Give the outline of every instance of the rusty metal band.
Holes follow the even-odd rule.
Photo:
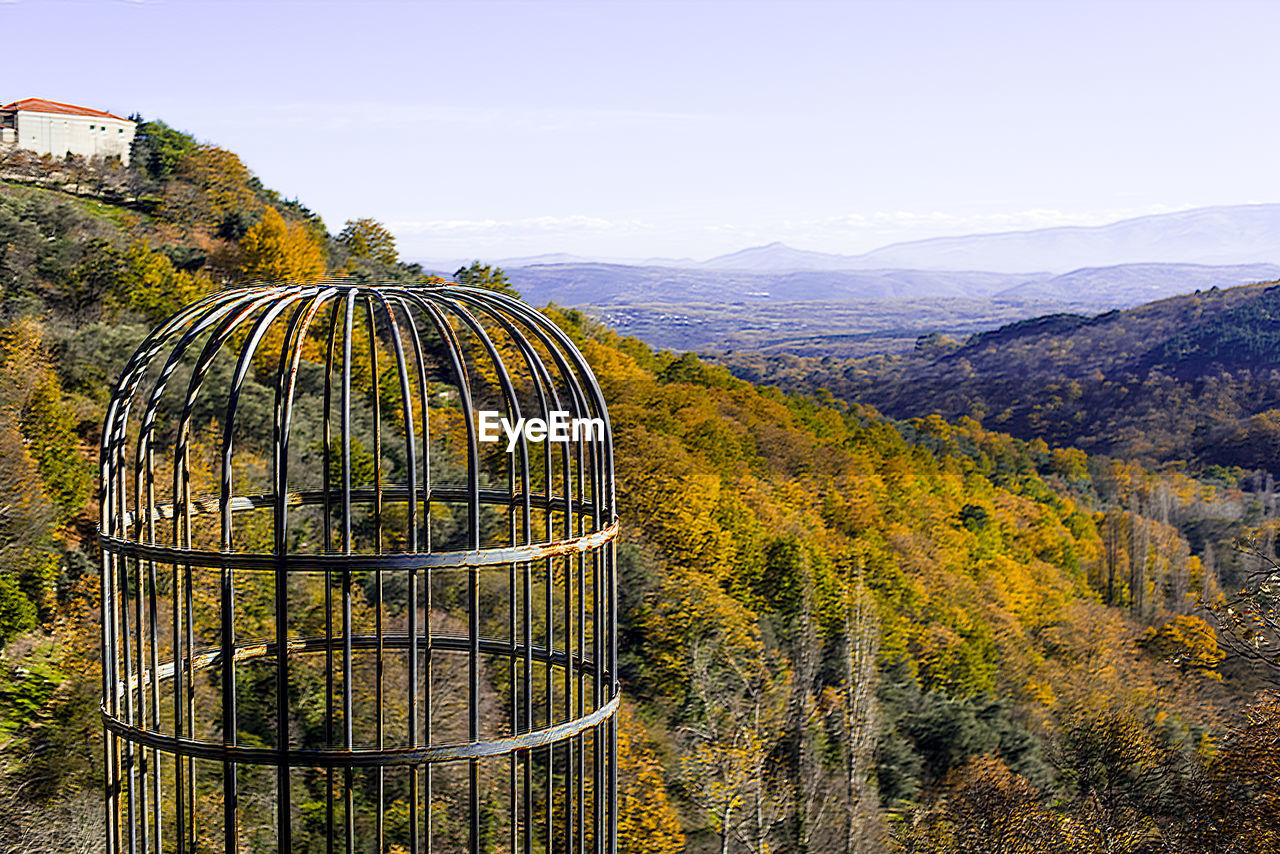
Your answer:
[[[314,749],[290,748],[283,750],[206,743],[186,738],[168,736],[135,727],[104,716],[106,728],[127,741],[179,755],[211,760],[276,766],[285,763],[293,767],[371,767],[391,765],[421,765],[497,756],[541,747],[582,734],[609,720],[617,711],[621,696],[616,696],[599,709],[583,717],[524,734],[471,742],[411,748],[373,749]]]
[[[480,641],[481,652],[495,656],[528,655],[535,661],[548,664],[561,669],[571,665],[568,654],[535,645],[528,647],[496,638],[482,637]],[[235,663],[275,657],[278,646],[273,640],[237,645],[232,655]],[[207,647],[196,651],[189,661],[184,657],[182,665],[191,667],[195,672],[219,666],[223,655],[221,647]],[[286,645],[286,653],[326,651],[337,646],[323,636],[291,639]],[[431,634],[434,649],[452,652],[468,652],[469,638],[459,635]],[[428,638],[424,635],[413,636],[400,633],[382,635],[383,646],[394,649],[410,649],[415,639],[421,644]],[[151,686],[151,672],[147,671],[117,683],[117,692]],[[377,649],[378,635],[352,635],[352,649],[357,650]],[[573,671],[591,674],[596,672],[596,661],[591,658],[573,657]],[[163,683],[174,677],[174,661],[161,662],[156,669],[158,682]]]
[[[345,569],[379,573],[432,568],[460,568],[500,566],[589,552],[617,539],[618,527],[616,522],[606,528],[580,537],[547,543],[452,552],[368,554],[292,554],[285,556],[267,553],[238,553],[183,549],[145,544],[112,536],[100,535],[99,542],[103,550],[114,555],[183,566],[261,571],[277,571],[282,560],[286,560],[289,572],[330,572]]]
[[[213,497],[193,499],[184,507],[166,503],[154,505],[149,516],[130,512],[121,513],[121,524],[126,530],[146,521],[172,520],[178,512],[188,512],[193,516],[209,515],[222,512],[221,499]],[[564,495],[531,492],[527,495],[521,492],[510,493],[504,490],[482,488],[478,491],[481,505],[497,507],[518,507],[527,499],[531,508],[544,509],[548,508],[563,509],[567,501]],[[416,490],[396,485],[384,485],[380,490],[364,487],[352,487],[351,492],[352,501],[371,501],[380,493],[384,501],[399,502],[414,499]],[[275,508],[279,499],[273,492],[234,496],[226,501],[227,506],[233,512]],[[284,494],[284,505],[290,508],[322,505],[326,497],[324,490],[305,490]],[[470,498],[468,491],[463,487],[436,486],[431,489],[430,500],[459,503]],[[571,498],[572,512],[581,515],[590,515],[599,512],[597,502]]]

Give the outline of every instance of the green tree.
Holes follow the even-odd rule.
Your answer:
[[[384,264],[394,264],[399,260],[394,235],[380,222],[371,218],[362,218],[354,220],[348,220],[337,238],[349,251],[354,257],[367,259]]]
[[[7,571],[0,570],[0,650],[14,637],[34,627],[37,621],[36,617],[37,613],[34,605],[22,590],[16,578]]]
[[[152,179],[162,181],[171,177],[179,161],[199,145],[194,137],[176,130],[159,120],[139,123],[132,145],[131,161],[138,168],[142,170]]]
[[[153,324],[157,324],[209,291],[212,284],[204,273],[195,274],[176,269],[166,254],[150,251],[141,241],[132,244],[122,255],[123,262],[117,292],[121,294],[124,306],[143,315]]]
[[[519,298],[519,295],[501,268],[481,264],[479,260],[475,260],[470,267],[459,268],[454,274],[456,282],[462,285],[485,288],[501,292],[507,295]]]

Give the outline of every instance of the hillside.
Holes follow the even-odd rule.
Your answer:
[[[624,540],[619,549],[620,664],[627,704],[619,750],[622,853],[896,851],[942,854],[998,850],[1009,820],[1044,852],[1271,851],[1280,832],[1274,776],[1280,708],[1256,694],[1260,672],[1221,652],[1199,602],[1219,603],[1257,564],[1229,546],[1238,533],[1274,538],[1279,523],[1275,491],[1025,442],[963,417],[895,420],[869,407],[752,385],[692,356],[656,351],[573,310],[544,309],[586,354],[610,403]],[[7,392],[0,405],[0,851],[92,850],[101,840],[98,608],[93,455],[110,378],[145,331],[175,305],[214,288],[339,273],[425,285],[438,283],[399,261],[374,220],[353,221],[333,236],[297,202],[281,202],[228,152],[184,142],[153,126],[163,170],[139,175],[122,205],[65,191],[54,167],[24,186],[0,184],[0,371]],[[1204,310],[1160,315],[1169,363],[1255,358],[1272,346],[1259,335],[1275,294],[1264,287],[1203,296]],[[1042,335],[1085,334],[1112,321],[1066,316],[976,337],[973,354],[1039,353]],[[1117,371],[1136,344],[1099,335],[1087,365]],[[324,803],[323,777],[302,775],[295,792],[302,815]],[[504,273],[476,263],[458,279],[506,290]],[[200,804],[217,812],[220,777],[198,779]],[[395,361],[389,324],[374,345],[386,372]],[[947,342],[926,339],[921,364],[944,364]],[[323,850],[318,820],[294,839],[305,850]],[[433,397],[433,419],[463,415],[449,395]],[[272,450],[244,437],[237,452],[266,462]],[[462,785],[442,774],[434,794],[446,804]],[[357,370],[351,394],[367,401],[374,378]],[[262,720],[241,720],[245,740],[267,738]],[[431,455],[448,460],[447,439],[432,429]],[[441,820],[436,829],[448,846],[461,823]],[[306,352],[299,374],[314,381],[321,373]],[[1062,353],[1055,369],[1077,371]]]
[[[1272,284],[1206,291],[1094,316],[1063,314],[1014,324],[973,336],[963,344],[932,338],[908,356],[857,361],[794,361],[737,356],[726,360],[740,376],[799,389],[828,388],[833,394],[873,406],[894,417],[905,418],[937,413],[949,418],[965,415],[979,418],[986,426],[1019,436],[1111,455],[1160,462],[1187,460],[1199,465],[1237,466],[1280,474],[1280,436],[1274,426],[1280,418],[1280,334],[1273,319],[1280,313],[1280,286]]]

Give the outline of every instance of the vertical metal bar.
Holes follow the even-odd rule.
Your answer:
[[[104,547],[100,566],[102,663],[101,686],[104,712],[112,717],[116,715],[115,692],[115,646],[112,628],[114,608],[114,560],[112,550]],[[115,451],[115,421],[120,403],[121,390],[126,378],[129,365],[117,383],[106,414],[99,457],[99,502],[100,506],[99,529],[109,535],[114,535],[116,528],[113,492],[117,471],[114,465]],[[110,854],[118,852],[115,829],[118,813],[117,776],[113,762],[114,748],[114,736],[104,725],[103,732],[104,813],[104,829]],[[121,415],[119,419],[122,431],[127,415]]]
[[[137,675],[137,720],[134,725],[144,730],[148,727],[147,702],[148,686],[146,626],[148,621],[144,609],[144,602],[147,598],[142,559],[134,559],[136,656]],[[135,748],[138,763],[140,812],[139,818],[141,851],[146,854],[150,851],[150,792],[148,782],[149,766],[146,747],[140,745]],[[136,542],[144,542],[147,519],[143,515],[142,486],[145,480],[142,457],[138,457],[135,464],[134,489],[134,514],[132,518],[132,539]]]
[[[402,392],[404,399],[409,465],[409,509],[412,550],[430,552],[430,494],[428,395],[423,349],[415,320],[407,302],[402,298],[396,300],[404,314],[413,349],[422,424],[423,506],[422,521],[419,527],[415,493],[416,483],[415,439],[412,429],[412,400],[398,331],[393,337],[401,370]],[[418,572],[414,568],[410,572],[409,616],[408,632],[410,637],[409,722],[412,746],[430,742],[430,669],[428,663],[424,691],[425,741],[420,741],[416,716],[418,684],[419,630],[417,624],[418,594]],[[420,842],[419,789],[419,767],[410,765],[410,854],[418,854]],[[427,600],[425,619],[428,636],[428,657],[430,652],[430,574],[426,575]],[[430,764],[424,768],[427,775],[428,802],[430,798]],[[394,327],[394,313],[389,310],[388,314]],[[430,851],[430,830],[428,826],[427,846]]]
[[[149,602],[149,617],[152,730],[159,732],[161,728],[160,711],[158,644],[159,638],[156,561],[148,560]],[[163,852],[163,811],[161,755],[159,749],[152,749],[153,786],[155,794],[154,825],[155,850]],[[149,544],[156,545],[156,513],[154,479],[154,462],[149,446],[146,455],[147,501],[147,520],[146,537]]]
[[[332,547],[332,388],[334,354],[341,300],[335,300],[329,319],[323,406],[323,453],[324,483],[322,492],[324,549],[327,553]],[[326,568],[324,596],[326,642],[325,647],[326,662],[325,673],[326,687],[325,744],[328,749],[334,747],[334,683],[332,575]],[[333,854],[335,832],[334,769],[330,766],[325,768],[326,784],[326,854]]]
[[[117,622],[120,642],[119,659],[122,664],[123,676],[120,689],[124,699],[124,715],[129,724],[136,725],[134,714],[133,694],[134,688],[131,655],[131,635],[129,615],[130,595],[130,564],[134,562],[133,558],[125,557],[117,562],[119,573],[117,583],[119,610],[112,616]],[[137,850],[136,805],[137,776],[136,767],[136,745],[126,738],[124,748],[124,763],[125,775],[121,782],[126,784],[125,812],[127,827],[127,844],[131,854]],[[127,485],[122,466],[117,498],[124,517],[128,518],[127,501]],[[126,539],[129,535],[129,527],[126,521],[121,526],[120,535]]]
[[[294,395],[300,360],[308,331],[329,291],[316,291],[309,303],[298,307],[284,336],[277,376],[276,398],[273,423],[273,472],[274,492],[273,511],[274,547],[277,558],[274,606],[276,657],[276,726],[279,757],[277,768],[277,849],[284,852],[292,851],[291,769],[288,757],[290,745],[289,716],[288,589],[289,580],[288,535],[289,457]]]
[[[183,666],[186,672],[185,689],[185,716],[186,736],[194,739],[195,725],[195,681],[194,662],[195,646],[193,592],[193,567],[185,563],[183,575],[183,618],[181,622],[185,631],[185,659]],[[191,851],[195,851],[197,832],[195,770],[194,757],[188,756],[184,759],[186,766],[186,784],[187,836],[183,843]],[[192,533],[189,449],[183,449],[182,482],[185,510],[183,520],[185,548],[191,549]]]
[[[227,746],[235,745],[237,728],[235,691],[234,638],[233,612],[234,602],[232,570],[228,565],[221,570],[220,597],[221,625],[221,652],[219,660],[222,670],[222,720],[223,744]],[[223,760],[224,850],[228,852],[236,852],[238,793],[238,778],[236,764],[229,760]]]
[[[174,688],[175,735],[190,736],[194,728],[194,675],[191,663],[194,647],[191,600],[191,566],[173,564],[173,634],[175,683]],[[175,757],[175,834],[179,851],[192,850],[195,835],[194,796],[194,764],[188,756]],[[190,547],[191,529],[189,494],[189,476],[183,471],[175,477],[180,482],[174,493],[182,500],[175,509],[175,534],[180,547]],[[185,452],[181,461],[186,462],[188,458]]]
[[[462,349],[452,326],[435,306],[429,303],[425,305],[445,341],[458,386],[467,438],[468,547],[473,550],[480,549],[480,534],[479,453],[470,383]],[[468,739],[473,742],[479,740],[479,617],[479,570],[474,564],[468,567]],[[480,842],[479,766],[477,759],[468,759],[469,823],[469,843],[471,851],[478,851]]]
[[[177,736],[184,735],[184,711],[186,695],[183,636],[182,577],[180,565],[174,562],[171,582],[173,602],[172,611],[172,639],[174,667],[174,731]],[[184,805],[186,781],[185,777],[186,765],[183,757],[175,756],[175,840],[179,853],[186,850],[186,826]],[[181,549],[183,522],[189,509],[185,501],[180,503],[175,489],[174,536],[175,544]]]
[[[576,714],[579,719],[585,716],[584,669],[586,659],[585,636],[585,556],[580,552],[573,561],[576,565],[577,585],[577,661],[573,666],[576,697]],[[576,808],[578,812],[578,851],[585,851],[586,838],[585,787],[585,735],[580,733],[574,737],[577,760],[577,779]],[[582,441],[575,443],[574,452],[576,467],[576,499],[581,504],[584,494],[584,467],[582,451]],[[583,532],[582,518],[573,510],[579,535]],[[575,408],[575,417],[579,411]]]
[[[345,300],[345,319],[343,329],[343,362],[341,378],[341,400],[340,429],[342,445],[342,516],[341,539],[342,554],[349,557],[352,553],[352,533],[351,440],[352,436],[351,407],[352,346],[355,304],[357,292],[354,288],[347,292]],[[352,616],[351,565],[347,560],[342,569],[343,646],[343,745],[348,752],[354,749],[353,715]],[[353,770],[348,765],[343,772],[344,825],[345,830],[346,854],[353,854],[355,847],[354,831]]]
[[[221,548],[226,555],[233,552],[232,500],[234,496],[234,440],[239,399],[255,353],[266,331],[278,316],[299,297],[295,295],[274,300],[256,321],[243,346],[236,364],[225,410],[221,451],[220,489],[218,502],[221,524]],[[232,565],[228,563],[222,567],[220,604],[221,614],[222,720],[224,746],[238,745],[238,707],[235,656],[235,583]],[[224,844],[226,852],[234,854],[238,849],[239,770],[236,761],[223,759],[224,792]]]
[[[608,576],[609,615],[608,636],[609,654],[609,701],[617,697],[620,689],[617,671],[617,582],[615,545],[608,542],[605,546],[606,571]],[[609,854],[617,854],[618,845],[617,830],[619,819],[617,798],[618,786],[617,729],[617,713],[608,720],[608,750],[609,802],[608,806],[609,820]],[[610,519],[616,510],[610,495]],[[612,488],[612,472],[610,471],[610,487]]]
[[[420,549],[417,507],[417,456],[412,393],[401,333],[391,304],[383,299],[383,306],[386,311],[400,385],[407,466],[407,499],[408,551],[413,552]],[[407,630],[409,647],[407,704],[408,736],[411,747],[419,747],[417,719],[418,715],[418,629],[417,625],[418,591],[417,568],[410,568],[408,581]],[[409,848],[410,854],[418,854],[419,842],[418,809],[418,767],[411,764],[408,768],[409,777],[410,829]],[[399,304],[405,313],[407,326],[413,327],[413,319],[406,305],[401,300]],[[423,406],[425,407],[425,379],[420,372]],[[421,348],[414,346],[418,361],[421,362]]]
[[[467,438],[468,545],[473,550],[478,550],[480,542],[479,517],[480,498],[479,489],[479,454],[470,384],[462,349],[452,326],[433,303],[415,297],[415,301],[425,310],[444,340],[454,374],[457,380]],[[479,740],[479,639],[478,568],[472,564],[468,569],[468,724],[469,741]],[[469,823],[469,838],[471,850],[478,850],[480,836],[479,771],[478,759],[468,759]],[[430,804],[430,768],[428,764],[428,804]]]
[[[421,450],[423,483],[422,533],[423,541],[420,549],[429,554],[433,547],[431,516],[433,485],[431,474],[429,391],[423,348],[417,322],[412,318],[407,303],[401,301],[410,320],[407,324],[413,344],[419,387],[422,427]],[[424,629],[426,636],[423,687],[424,744],[432,745],[433,733],[432,693],[433,659],[433,631],[431,621],[433,609],[432,573],[429,567],[424,574]],[[430,854],[433,847],[433,766],[427,762],[423,768],[426,804],[426,853]]]
[[[130,592],[129,565],[137,562],[127,558],[119,562],[120,570],[119,588],[121,592],[121,606],[119,611],[120,631],[122,642],[121,658],[123,662],[124,710],[125,716],[131,725],[135,725],[133,697],[134,686],[132,670],[129,613]],[[127,777],[126,819],[128,827],[128,844],[130,852],[137,851],[136,802],[137,776],[136,759],[136,745],[126,738],[125,745],[126,751],[125,762]]]
[[[135,650],[137,670],[137,720],[134,724],[143,730],[147,728],[147,678],[145,647],[146,643],[144,628],[147,620],[144,615],[145,583],[142,561],[137,559],[133,560],[135,592],[135,625],[136,639]],[[138,744],[133,751],[138,765],[140,843],[142,853],[147,854],[150,849],[150,794],[148,780],[149,771],[146,748]],[[141,509],[135,501],[135,515],[136,541],[142,541]],[[135,480],[135,494],[137,494],[137,480]]]
[[[371,372],[372,410],[374,437],[374,507],[375,553],[383,554],[382,483],[381,460],[381,409],[377,338],[375,323],[373,296],[366,296],[366,302]],[[376,748],[381,751],[384,747],[384,718],[383,575],[379,570],[375,576],[376,688]],[[376,826],[377,851],[385,851],[384,824],[385,800],[385,769],[379,765],[377,772],[377,803]]]
[[[112,492],[117,472],[113,464],[115,443],[115,424],[122,390],[130,364],[115,385],[106,413],[99,455],[99,530],[111,536],[116,531]],[[115,681],[114,666],[114,640],[111,629],[111,615],[114,609],[112,582],[114,576],[113,555],[111,548],[103,548],[99,577],[101,593],[101,628],[100,635],[102,654],[101,683],[103,713],[114,717],[115,707],[113,699]],[[103,722],[104,829],[109,854],[116,854],[118,847],[114,839],[114,830],[117,801],[115,793],[116,777],[112,763],[113,735]]]
[[[604,646],[604,623],[606,619],[604,597],[606,593],[601,550],[592,551],[592,611],[593,634],[592,649],[593,679],[592,702],[593,709],[600,709],[605,703],[603,685],[605,661]],[[599,853],[606,849],[605,811],[603,803],[608,787],[604,778],[605,756],[603,738],[608,726],[596,725],[593,734],[593,763],[594,797],[595,849]],[[590,446],[592,465],[592,487],[593,531],[602,530],[603,509],[602,488],[602,459],[594,443]]]
[[[555,636],[554,621],[553,558],[546,558],[544,569],[544,610],[546,663],[544,669],[546,692],[546,726],[550,727],[554,720],[554,686]],[[546,752],[545,851],[553,851],[554,839],[555,743],[548,743]],[[544,503],[545,536],[548,541],[555,541],[553,502],[553,463],[549,443],[544,443]]]
[[[142,560],[135,559],[134,564],[136,595],[135,599],[136,653],[138,687],[137,727],[147,729],[147,677],[145,648],[146,644],[144,628],[146,623],[144,615],[145,583]],[[141,851],[146,854],[150,851],[150,793],[148,783],[148,773],[147,748],[140,745],[135,748],[138,763],[140,812],[139,818]],[[140,516],[135,516],[135,526],[139,529],[135,540],[142,541]],[[135,479],[135,494],[137,489]]]
[[[119,717],[119,679],[116,631],[117,633],[116,557],[104,552],[102,575],[103,603],[102,607],[103,635],[103,686],[104,706],[113,718]],[[106,829],[111,852],[121,851],[120,813],[121,778],[119,756],[119,738],[107,730],[104,742],[104,760],[107,790],[106,807]],[[123,512],[115,507],[115,479],[124,477],[114,465],[116,450],[114,446],[108,451],[111,479],[104,484],[104,515],[108,522],[107,530],[114,534],[121,528],[118,521]]]
[[[572,720],[574,716],[574,641],[575,637],[573,568],[574,557],[566,555],[562,563],[564,590],[565,632],[564,683],[564,720]],[[573,852],[575,845],[576,750],[576,743],[572,737],[564,741],[565,755],[565,806],[564,827],[566,851]],[[573,471],[568,447],[565,443],[562,450],[563,504],[564,537],[571,540],[575,535],[573,504]]]

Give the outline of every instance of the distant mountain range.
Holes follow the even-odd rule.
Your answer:
[[[1065,300],[1097,304],[1106,307],[1123,307],[1200,290],[1280,280],[1280,264],[1257,264],[1218,266],[1171,263],[1136,263],[1104,267],[1089,267],[1044,279],[1033,279],[998,293],[997,298]]]
[[[819,352],[836,338],[894,331],[893,349],[912,344],[917,335],[933,330],[967,335],[983,324],[1060,311],[1085,312],[1126,308],[1175,295],[1280,280],[1280,203],[1207,208],[1135,218],[1097,227],[1068,227],[931,239],[891,245],[858,255],[809,252],[774,242],[702,261],[670,258],[618,263],[558,254],[496,260],[519,291],[532,303],[580,306],[617,327],[658,346],[696,349],[788,347],[800,352]],[[921,313],[924,300],[947,304],[940,315]],[[458,265],[436,264],[433,269],[453,271]],[[830,344],[838,352],[850,352],[839,342]],[[786,342],[804,336],[804,345]]]
[[[643,259],[592,258],[561,253],[496,260],[503,269],[551,264],[605,263],[626,266],[650,266],[721,271],[777,272],[888,269],[947,270],[977,270],[1006,273],[1067,272],[1085,267],[1105,267],[1141,263],[1176,263],[1214,266],[1280,262],[1280,203],[1210,207],[1133,218],[1098,226],[1073,226],[936,238],[891,244],[862,254],[845,255],[801,250],[776,242],[704,260],[655,258]],[[463,262],[423,263],[430,269],[453,271]]]
[[[781,302],[911,298],[946,296],[987,296],[1028,283],[1027,275],[977,272],[891,270],[839,271],[774,271],[714,270],[593,263],[576,263],[504,268],[515,287],[533,304],[555,302],[565,305],[628,305],[651,302]]]
[[[1015,274],[995,272],[895,269],[767,272],[750,270],[706,270],[593,263],[561,263],[505,269],[516,288],[533,304],[618,306],[648,303],[763,303],[852,300],[878,300],[963,297],[970,298],[1056,300],[1107,308],[1128,306],[1181,293],[1280,279],[1280,264],[1260,264],[1217,266],[1165,263],[1132,264],[1082,268],[1059,276],[1049,273]]]
[[[513,282],[531,301],[597,305],[697,301],[785,301],[946,297],[1003,297],[1067,299],[1105,305],[1126,305],[1203,288],[1228,286],[1280,278],[1280,203],[1208,208],[1136,218],[1096,227],[1068,227],[931,239],[891,245],[859,255],[807,252],[777,242],[702,261],[662,259],[631,263],[601,262],[561,254],[499,260]]]
[[[1080,268],[1152,262],[1212,265],[1229,265],[1265,262],[1280,263],[1280,203],[1202,208],[1174,213],[1146,216],[1093,227],[1063,227],[915,241],[887,246],[853,258],[859,267],[908,267],[924,269],[976,269],[1004,272],[1045,269],[1060,273]]]

